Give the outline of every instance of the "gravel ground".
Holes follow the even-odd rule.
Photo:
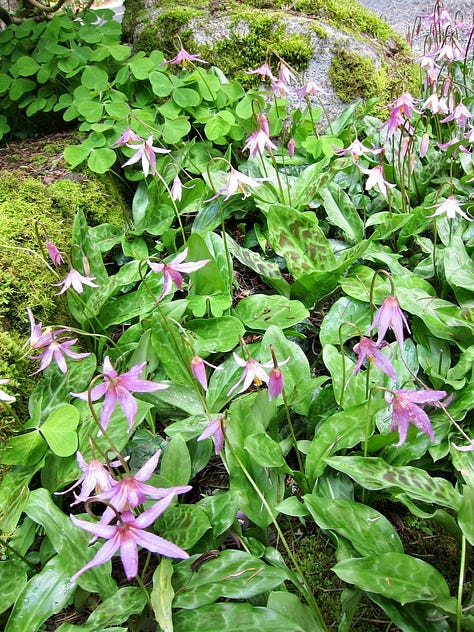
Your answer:
[[[377,15],[383,18],[396,30],[402,35],[406,35],[412,27],[417,16],[429,15],[433,13],[435,4],[434,0],[359,0],[360,3]],[[441,5],[454,17],[458,11],[469,24],[471,22],[474,10],[474,4],[473,0],[445,0]]]

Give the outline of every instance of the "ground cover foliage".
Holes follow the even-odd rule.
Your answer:
[[[74,167],[121,173],[133,191],[130,224],[88,226],[82,209],[75,215],[71,252],[60,252],[39,223],[37,250],[57,277],[57,291],[65,296],[75,327],[39,322],[29,309],[31,371],[42,376],[29,399],[29,419],[22,418],[0,457],[7,470],[0,487],[2,558],[0,562],[2,626],[6,632],[54,629],[64,632],[161,629],[165,632],[259,630],[307,632],[355,629],[360,602],[370,600],[386,620],[377,629],[431,632],[474,630],[471,547],[474,543],[473,406],[474,290],[472,27],[435,6],[425,54],[420,59],[420,93],[400,92],[385,109],[374,102],[353,104],[335,121],[325,123],[316,85],[305,83],[270,52],[258,70],[268,88],[248,91],[184,49],[167,61],[159,51],[135,54],[120,42],[120,31],[107,11],[83,14],[76,22],[57,15],[49,23],[24,22],[0,33],[3,134],[28,136],[55,113],[84,132],[84,142],[66,148],[65,159]],[[403,536],[409,517],[423,533],[439,533],[453,555],[450,564],[434,563]],[[22,393],[1,379],[0,404],[12,416]],[[309,572],[324,540],[335,560],[322,573]],[[321,607],[330,577],[337,588],[337,620]]]

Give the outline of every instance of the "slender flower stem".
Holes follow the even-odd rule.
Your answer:
[[[287,422],[291,434],[293,446],[296,453],[298,464],[299,469],[305,483],[306,483],[306,479],[304,471],[304,467],[301,455],[298,446],[293,424],[291,418],[288,402],[286,394],[284,387],[282,391],[282,396],[284,404]],[[305,488],[303,491],[307,494],[310,490]]]
[[[456,632],[462,632],[462,598],[464,581],[466,558],[466,537],[462,533],[460,562],[457,597],[456,620]]]
[[[243,472],[250,484],[252,486],[269,515],[289,558],[302,581],[301,585],[295,584],[296,586],[304,596],[308,604],[312,610],[313,614],[321,629],[327,632],[327,628],[311,589],[307,585],[303,574],[301,568],[296,559],[285,537],[269,504],[264,495],[227,438],[226,439],[226,444],[235,460]]]

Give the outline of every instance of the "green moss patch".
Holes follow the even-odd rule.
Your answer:
[[[329,77],[336,93],[343,102],[349,102],[361,97],[367,99],[377,95],[381,97],[388,96],[389,80],[386,72],[384,68],[377,69],[373,59],[354,51],[339,46],[334,52],[329,73]]]

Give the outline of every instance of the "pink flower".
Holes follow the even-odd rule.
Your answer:
[[[319,94],[327,95],[328,93],[321,88],[315,81],[308,81],[302,86],[296,90],[297,96],[301,99],[311,95],[313,96]]]
[[[348,147],[344,149],[339,147],[333,146],[333,150],[336,155],[340,156],[344,156],[348,154],[351,154],[353,160],[356,164],[361,156],[367,153],[370,153],[374,155],[379,154],[383,151],[383,147],[378,149],[373,146],[370,148],[364,145],[356,138]]]
[[[190,273],[200,269],[209,263],[210,259],[184,263],[189,249],[185,248],[182,252],[177,255],[173,260],[168,263],[156,263],[149,260],[147,262],[150,267],[154,272],[163,274],[163,289],[159,298],[161,299],[172,291],[173,281],[180,292],[183,285],[183,278],[181,272]]]
[[[223,421],[224,423],[223,415],[219,415],[218,417],[208,423],[206,428],[203,433],[199,436],[197,440],[200,441],[210,437],[212,437],[214,444],[215,454],[218,455],[222,449],[224,445],[225,438],[223,428]]]
[[[119,375],[110,362],[109,357],[105,357],[103,364],[103,382],[93,387],[90,392],[90,397],[91,401],[96,401],[105,395],[104,401],[101,409],[100,420],[101,426],[105,430],[109,424],[110,418],[118,402],[124,413],[129,423],[129,433],[133,427],[138,406],[136,401],[130,392],[152,392],[168,388],[168,385],[140,379],[139,377],[147,362],[140,363],[134,366],[127,372]],[[89,395],[89,391],[85,391],[80,393],[70,393],[74,396],[86,401],[88,401]]]
[[[181,48],[176,56],[170,60],[166,60],[160,64],[160,66],[168,64],[177,65],[181,65],[185,67],[190,63],[198,62],[205,63],[209,63],[204,60],[200,58],[198,54],[191,54],[187,52],[184,48]]]
[[[396,380],[397,376],[395,371],[390,361],[380,350],[384,343],[380,345],[374,342],[370,339],[366,337],[362,337],[359,343],[356,344],[353,348],[358,357],[357,362],[353,370],[353,375],[357,374],[360,370],[364,361],[367,360],[371,362],[390,377],[391,379]]]
[[[125,511],[119,518],[115,525],[98,524],[79,519],[71,514],[71,519],[76,526],[93,534],[95,538],[99,537],[104,538],[108,541],[102,546],[91,561],[73,575],[70,580],[73,584],[83,573],[89,569],[103,564],[110,560],[119,549],[124,570],[128,580],[136,577],[138,570],[138,552],[137,547],[141,546],[149,551],[170,557],[184,559],[188,558],[188,554],[176,545],[152,533],[145,531],[146,527],[150,526],[166,509],[174,498],[174,492],[170,494],[136,517],[129,511]]]
[[[35,349],[39,349],[43,348],[47,346],[52,343],[53,337],[53,333],[50,327],[44,330],[42,328],[42,323],[35,323],[34,317],[29,307],[27,307],[27,312],[30,323],[30,329],[31,331],[29,341],[30,346]]]
[[[266,62],[257,68],[258,69],[246,71],[245,70],[246,74],[258,74],[262,80],[266,77],[268,77],[273,80],[275,79],[275,78],[268,64]]]
[[[450,220],[452,220],[458,215],[459,215],[468,221],[473,221],[461,208],[459,204],[454,195],[450,195],[447,199],[435,206],[436,210],[434,214],[428,217],[434,217],[444,215]]]
[[[287,147],[290,159],[291,157],[292,159],[295,153],[295,142],[294,138],[291,138],[289,139]]]
[[[437,93],[433,93],[427,98],[421,107],[422,110],[428,109],[434,114],[448,114],[449,110],[445,97],[438,97]]]
[[[248,148],[251,157],[255,157],[257,154],[262,155],[266,147],[270,151],[278,149],[269,138],[269,128],[268,121],[265,115],[261,114],[258,118],[258,122],[259,128],[246,139],[246,144],[242,151],[246,151]]]
[[[234,359],[238,366],[244,368],[243,374],[236,384],[231,388],[227,395],[228,396],[239,387],[241,383],[243,383],[239,393],[241,393],[248,389],[251,384],[255,381],[259,385],[263,382],[267,384],[269,379],[268,375],[264,369],[273,366],[273,362],[262,364],[252,358],[245,360],[241,359],[234,351],[233,355]]]
[[[32,374],[34,375],[46,369],[51,363],[53,359],[56,363],[63,374],[67,373],[68,369],[65,357],[66,356],[74,360],[79,360],[91,355],[87,352],[81,354],[72,350],[69,348],[77,342],[77,338],[70,340],[61,340],[61,338],[55,338],[54,336],[61,332],[56,332],[56,334],[52,333],[51,343],[50,341],[38,356],[30,356],[31,359],[37,360],[41,360],[39,368]]]
[[[86,502],[89,498],[93,490],[97,493],[110,489],[114,483],[114,481],[108,468],[102,462],[97,459],[93,459],[87,464],[82,454],[78,451],[76,454],[77,462],[83,473],[73,486],[62,492],[56,492],[57,495],[62,495],[71,491],[82,484],[81,490],[78,496],[75,494],[75,501],[70,505],[72,506],[82,502]],[[120,461],[112,461],[109,465],[113,467],[120,467]]]
[[[386,297],[379,309],[377,311],[374,319],[368,331],[372,331],[378,327],[378,334],[377,345],[381,344],[389,327],[393,332],[401,350],[403,350],[404,341],[403,330],[403,325],[411,334],[407,321],[400,308],[397,298],[391,295]]]
[[[123,163],[122,167],[128,166],[136,163],[141,160],[143,172],[146,178],[149,173],[156,174],[156,154],[167,154],[171,152],[168,150],[153,146],[153,136],[149,136],[148,139],[137,144],[128,144],[127,147],[136,150],[130,159]]]
[[[470,111],[464,104],[465,103],[460,102],[448,116],[444,118],[439,122],[443,123],[448,122],[455,120],[461,127],[464,127],[468,119],[474,115]]]
[[[181,201],[182,197],[182,193],[183,185],[178,175],[174,179],[170,189],[171,193],[171,198],[175,201]]]
[[[293,82],[297,80],[296,74],[284,63],[280,63],[279,68],[279,74],[278,79],[283,85],[289,86]]]
[[[123,133],[118,140],[112,143],[111,147],[128,145],[130,143],[134,141],[144,142],[142,138],[135,133],[130,127],[127,127]]]
[[[395,185],[386,181],[384,177],[384,168],[383,163],[381,163],[375,167],[371,169],[366,169],[359,165],[359,169],[365,174],[369,176],[366,182],[365,187],[366,190],[370,190],[376,186],[385,198],[387,195],[387,188],[394,188]]]
[[[179,486],[163,488],[159,488],[145,483],[156,469],[161,452],[159,449],[153,456],[149,458],[141,468],[134,475],[128,474],[123,477],[120,481],[113,481],[110,487],[94,497],[94,499],[107,501],[114,509],[120,512],[127,510],[133,509],[143,504],[149,499],[161,499],[171,493],[175,495],[187,492],[191,490],[191,486]],[[112,520],[115,514],[114,510],[108,505],[102,516],[100,522],[105,525]]]
[[[94,288],[99,286],[93,282],[97,278],[83,275],[73,268],[71,268],[69,272],[63,281],[57,284],[52,284],[55,286],[62,286],[62,288],[58,294],[59,295],[67,291],[71,287],[79,294],[83,292],[83,284]]]
[[[430,142],[430,137],[428,133],[423,134],[423,135],[421,140],[419,154],[420,158],[423,158],[426,154],[428,150]]]
[[[217,191],[217,193],[206,201],[207,202],[214,200],[220,195],[226,194],[224,201],[228,200],[233,195],[238,192],[240,192],[244,198],[248,197],[249,193],[246,188],[248,187],[253,188],[257,188],[263,182],[268,180],[268,178],[260,178],[256,179],[248,176],[241,172],[231,167],[229,176],[226,184]]]
[[[64,262],[64,261],[58,249],[54,243],[50,239],[46,239],[45,245],[49,256],[54,265],[58,266]]]
[[[15,401],[16,401],[15,397],[11,396],[1,389],[0,390],[0,401],[2,401],[7,403],[11,403]],[[0,380],[0,384],[3,385],[7,384],[10,380],[8,379],[3,378],[1,379]]]
[[[269,401],[278,396],[282,393],[284,385],[283,381],[283,377],[281,369],[277,366],[272,368],[269,375],[268,384],[268,393]]]
[[[199,356],[195,355],[191,361],[191,367],[193,374],[197,380],[201,385],[206,392],[208,388],[207,383],[207,378],[205,366],[206,365],[220,371],[223,367],[216,366],[204,360]]]
[[[391,432],[394,432],[398,427],[399,437],[399,442],[395,445],[400,446],[405,442],[410,422],[423,432],[429,436],[432,442],[434,439],[434,435],[429,417],[423,409],[416,404],[424,405],[428,404],[435,405],[442,399],[446,397],[446,392],[429,389],[417,391],[413,391],[405,389],[393,389],[390,393],[388,390],[385,394],[386,402],[392,405],[392,413]]]

